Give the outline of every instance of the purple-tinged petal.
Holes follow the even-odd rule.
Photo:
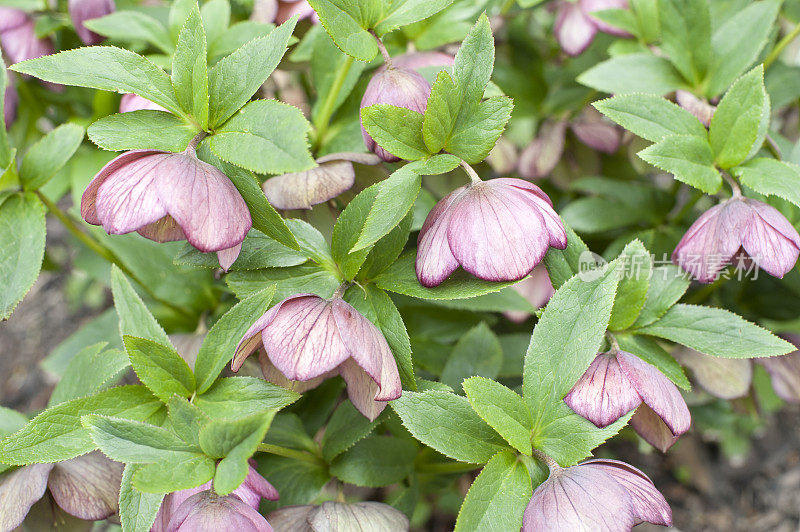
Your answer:
[[[55,464],[49,478],[48,487],[56,503],[69,514],[84,520],[97,520],[104,519],[117,512],[120,487],[124,465],[111,460],[98,451],[94,451],[86,455]]]
[[[733,359],[710,356],[687,348],[677,348],[672,355],[684,366],[688,367],[691,371],[694,379],[699,385],[709,393],[719,398],[728,400],[745,396],[748,392],[752,381],[752,361],[745,359]]]
[[[545,221],[540,210],[534,207],[524,191],[505,184],[488,181],[469,186],[453,207],[447,230],[447,238],[452,254],[464,270],[481,279],[493,281],[512,281],[522,279],[541,261],[548,248],[550,237]]]
[[[595,150],[608,154],[613,154],[617,152],[620,146],[622,138],[621,132],[616,126],[605,120],[599,112],[585,111],[577,120],[571,124],[571,128],[576,137],[584,144]]]
[[[616,356],[621,370],[641,397],[644,403],[648,406],[662,419],[674,436],[679,436],[689,429],[691,422],[689,410],[678,388],[654,366],[627,352],[619,351]]]
[[[257,511],[262,498],[272,501],[279,500],[279,495],[277,490],[263,477],[258,472],[251,464],[248,473],[243,483],[237,488],[232,493]]]
[[[139,110],[153,110],[166,111],[166,109],[159,105],[136,94],[129,93],[130,94],[123,94],[120,100],[119,112],[122,113]]]
[[[574,56],[580,55],[591,43],[597,31],[597,28],[590,18],[586,16],[577,3],[569,2],[561,2],[559,8],[554,29],[555,36],[562,50],[569,55]]]
[[[374,421],[384,409],[387,403],[386,401],[377,400],[376,396],[380,393],[381,389],[372,377],[351,358],[349,358],[339,365],[339,373],[345,381],[347,385],[348,397],[355,408],[370,421]]]
[[[741,244],[744,249],[754,260],[758,265],[773,276],[780,278],[793,269],[800,254],[800,235],[786,218],[775,208],[765,203],[747,198],[740,201],[750,208],[753,214],[751,223],[742,226]]]
[[[549,238],[549,245],[558,249],[565,249],[567,245],[567,235],[563,223],[558,215],[552,207],[551,199],[537,186],[533,184],[522,180],[507,178],[493,181],[513,182],[512,185],[516,188],[526,190],[532,192],[532,194],[524,194],[523,198],[529,202],[541,215],[546,227]]]
[[[137,230],[138,233],[144,237],[159,243],[183,240],[187,239],[182,229],[171,216],[167,215],[164,217]]]
[[[559,162],[563,153],[566,128],[566,122],[561,120],[554,122],[545,122],[540,129],[536,138],[522,151],[518,163],[518,171],[521,176],[530,179],[538,179],[548,176]]]
[[[35,32],[35,21],[31,18],[27,16],[25,22],[0,32],[0,46],[11,63],[15,63],[52,54],[54,50],[52,43],[48,38],[37,38]],[[16,18],[12,22],[16,22]]]
[[[454,56],[443,52],[435,51],[428,51],[426,52],[415,52],[403,54],[392,58],[393,65],[398,68],[418,71],[422,69],[433,67],[438,67],[445,68],[454,65]]]
[[[350,354],[341,337],[335,320],[331,302],[316,296],[303,296],[285,300],[270,324],[263,329],[261,335],[263,345],[272,363],[290,380],[309,380],[324,374],[340,365]]]
[[[18,102],[18,95],[12,78],[7,72],[8,82],[3,97],[3,115],[5,126],[8,130],[13,123],[16,117],[16,113]]]
[[[209,491],[205,491],[194,495],[182,503],[177,509],[171,518],[166,532],[272,532],[273,530],[262,515],[236,496],[218,496]]]
[[[517,146],[505,137],[500,137],[485,160],[496,174],[501,175],[506,175],[514,172],[519,163],[519,156]]]
[[[637,410],[630,421],[630,426],[646,441],[654,447],[665,453],[678,439],[678,438],[658,415],[646,404],[642,404]]]
[[[9,7],[0,7],[0,33],[4,32],[11,29],[16,28],[24,24],[28,21],[28,17],[27,12]]]
[[[318,16],[314,10],[306,0],[279,0],[279,5],[275,20],[276,24],[281,24],[296,15],[298,16],[298,20],[302,20],[308,18],[315,24],[319,22]]]
[[[15,469],[0,475],[0,521],[0,530],[9,531],[13,530],[21,524],[30,510],[31,506],[43,496],[47,486],[48,476],[53,466],[52,464],[35,464]]]
[[[705,100],[699,98],[690,92],[679,89],[676,93],[676,101],[678,105],[688,111],[697,118],[704,126],[708,127],[715,111],[716,107],[710,104]]]
[[[458,268],[458,263],[452,253],[447,238],[447,231],[452,213],[452,208],[466,191],[468,187],[462,187],[450,193],[437,203],[429,213],[420,231],[417,244],[416,269],[417,277],[421,284],[427,287],[432,287],[440,284]]]
[[[316,512],[317,507],[313,505],[300,505],[296,506],[288,506],[280,508],[268,514],[267,519],[276,532],[314,532],[308,521],[309,517]]]
[[[773,388],[776,394],[785,401],[792,403],[800,403],[800,351],[797,351],[783,356],[759,358],[753,359],[758,363],[762,365],[770,375]]]
[[[153,526],[150,532],[167,532],[170,520],[180,506],[189,498],[199,493],[209,491],[212,487],[212,480],[206,483],[197,487],[170,493],[165,496],[159,509]]]
[[[69,13],[75,30],[82,42],[87,45],[94,45],[101,42],[106,38],[90,30],[83,25],[85,21],[105,16],[115,11],[115,5],[114,0],[69,0],[68,5]]]
[[[589,460],[581,464],[581,467],[592,467],[600,469],[613,477],[628,493],[636,516],[639,521],[665,526],[672,526],[672,514],[671,509],[665,498],[657,489],[651,480],[642,472],[629,464],[615,460]]]
[[[592,12],[613,9],[628,9],[629,5],[627,0],[578,0],[578,4],[584,13],[596,27],[600,31],[613,35],[624,37],[631,37],[631,33],[611,25],[592,15]]]
[[[565,396],[564,401],[576,413],[602,428],[611,424],[627,413],[641,405],[642,399],[620,368],[618,361],[613,355],[603,353],[597,356],[569,393]]]
[[[344,160],[331,160],[327,162],[322,162],[316,167],[306,171],[275,176],[265,181],[262,187],[269,202],[277,209],[310,209],[315,205],[328,201],[348,190],[353,186],[355,179],[355,172],[351,162]]]
[[[544,266],[540,264],[531,272],[530,276],[512,286],[513,289],[522,296],[536,309],[543,307],[550,299],[554,293],[554,289],[547,270]],[[508,319],[516,323],[523,323],[531,314],[524,311],[507,311],[503,313]]]
[[[259,361],[263,377],[266,381],[301,394],[317,387],[325,380],[334,377],[338,374],[338,370],[332,370],[318,377],[305,381],[289,380],[273,365],[263,348],[259,350]]]
[[[386,504],[371,501],[354,503],[351,504],[327,501],[308,514],[307,521],[314,531],[376,531],[397,532],[406,531],[410,528],[408,518],[400,511]]]
[[[198,159],[192,154],[186,153],[172,154],[159,165],[155,185],[159,197],[168,212],[182,228],[190,244],[201,251],[205,252],[225,250],[240,244],[252,226],[252,222],[249,210],[241,195],[227,176],[213,166]]]
[[[232,247],[217,251],[218,260],[221,268],[226,272],[228,271],[231,266],[237,259],[241,251],[242,243],[240,243]]]

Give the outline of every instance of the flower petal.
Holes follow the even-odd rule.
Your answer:
[[[270,484],[264,477],[262,477],[254,467],[250,464],[248,473],[243,483],[231,493],[235,495],[254,509],[258,510],[262,498],[272,501],[279,500],[279,494],[275,487]]]
[[[513,289],[527,300],[534,308],[538,309],[543,307],[547,303],[554,293],[554,289],[547,270],[541,263],[531,272],[530,276],[512,286]],[[529,317],[530,313],[523,311],[507,311],[502,313],[510,320],[516,323],[521,323]]]
[[[137,230],[138,233],[144,237],[159,243],[183,240],[187,239],[182,229],[171,216],[167,215],[166,216]]]
[[[581,464],[581,467],[596,467],[610,475],[625,489],[630,497],[633,508],[638,520],[664,526],[672,526],[672,514],[671,509],[665,498],[657,489],[651,480],[642,472],[629,464],[615,460],[589,460]]]
[[[745,359],[733,359],[710,356],[687,348],[677,348],[672,355],[684,366],[688,367],[691,371],[695,381],[708,392],[717,397],[728,400],[745,396],[749,390],[752,379],[752,361]]]
[[[238,257],[241,251],[242,243],[240,243],[232,247],[217,251],[217,255],[220,266],[223,269],[226,273]]]
[[[316,512],[317,507],[313,505],[298,505],[296,506],[286,506],[272,512],[266,518],[276,532],[314,532],[307,520],[311,514]]]
[[[783,356],[758,358],[754,359],[756,363],[761,364],[767,371],[771,378],[771,382],[776,394],[784,400],[791,403],[800,403],[800,350]]]
[[[666,452],[677,440],[678,438],[658,415],[646,404],[642,404],[637,410],[630,421],[630,425],[643,439],[662,452]]]
[[[458,268],[458,263],[452,253],[447,238],[447,230],[452,213],[452,208],[466,191],[466,187],[462,187],[450,193],[437,203],[429,213],[420,231],[417,244],[416,269],[417,277],[421,284],[427,287],[431,287],[439,285]]]
[[[327,162],[322,162],[319,166],[303,172],[284,174],[271,178],[264,182],[263,189],[269,202],[277,209],[311,209],[313,205],[323,203],[338,196],[352,187],[355,179],[355,172],[351,162],[342,160],[334,160]]]
[[[0,46],[7,57],[10,63],[16,63],[27,60],[37,58],[54,53],[54,48],[50,39],[44,38],[37,38],[35,30],[35,21],[27,16],[25,22],[21,24],[0,32]]]
[[[536,138],[522,151],[518,163],[519,176],[529,179],[539,179],[550,174],[561,158],[564,147],[566,127],[566,121],[561,120],[554,122],[545,122],[541,127]]]
[[[400,511],[386,504],[371,501],[348,504],[331,501],[327,501],[310,513],[306,520],[314,531],[382,531],[400,532],[409,530],[409,522],[407,517]]]
[[[238,497],[228,496],[221,497],[213,494],[208,490],[194,495],[182,503],[177,509],[170,520],[168,527],[168,532],[197,532],[204,531],[227,532],[274,532],[264,517]]]
[[[561,2],[559,8],[554,29],[555,36],[562,50],[569,55],[574,56],[580,55],[591,43],[597,31],[596,27],[580,8],[576,2]]]
[[[584,13],[596,27],[600,31],[614,35],[624,37],[630,37],[631,34],[607,23],[596,17],[592,16],[592,12],[613,9],[628,9],[628,0],[579,0],[578,4]]]
[[[105,37],[101,36],[85,27],[83,22],[107,15],[115,11],[115,4],[113,0],[69,0],[68,5],[68,10],[75,30],[82,42],[87,45],[94,45],[103,41]]]
[[[317,387],[326,379],[334,377],[338,374],[338,370],[333,370],[322,375],[306,381],[289,380],[273,365],[263,348],[259,350],[259,361],[261,368],[263,377],[266,381],[301,394]]]
[[[743,233],[741,237],[742,246],[758,265],[773,276],[781,278],[787,273],[793,269],[800,254],[800,236],[788,220],[775,208],[765,203],[749,199],[742,200],[753,211],[752,222],[742,226]]]
[[[104,519],[117,512],[120,487],[124,465],[111,460],[97,450],[85,455],[55,464],[50,476],[48,486],[56,503],[69,514],[84,520],[97,520]]]
[[[119,112],[122,113],[138,110],[153,110],[166,111],[166,109],[159,105],[136,94],[130,93],[122,95],[121,100],[120,98]]]
[[[571,409],[581,416],[587,419],[599,427],[606,427],[641,404],[642,399],[620,368],[618,361],[613,355],[603,353],[597,356],[569,393],[565,396],[564,400]]]
[[[21,524],[30,510],[31,506],[43,496],[47,486],[48,476],[53,466],[52,464],[33,464],[6,472],[0,476],[0,513],[0,530],[13,530]]]
[[[370,375],[351,358],[349,358],[339,365],[339,373],[345,381],[347,385],[348,396],[354,407],[371,421],[374,421],[386,406],[387,402],[376,400],[376,396],[380,393],[380,387]]]

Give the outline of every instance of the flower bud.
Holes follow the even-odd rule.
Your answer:
[[[550,174],[560,160],[563,153],[566,128],[566,122],[562,121],[555,122],[545,122],[540,129],[537,136],[521,153],[518,164],[518,174],[527,179],[539,179]]]
[[[704,126],[708,127],[715,111],[716,107],[710,104],[705,100],[699,98],[690,92],[681,90],[676,91],[676,101],[679,106],[693,114]]]
[[[645,474],[624,462],[598,459],[587,461],[572,467],[562,468],[555,464],[549,464],[550,476],[536,488],[524,513],[522,532],[570,532],[580,530],[629,531],[636,525],[643,522],[666,526],[672,526],[672,513],[667,501]]]
[[[269,514],[268,519],[275,532],[321,532],[344,531],[383,531],[400,532],[409,530],[409,522],[407,517],[400,511],[386,504],[368,501],[350,504],[328,501],[319,506],[309,505],[283,507]]]
[[[135,150],[124,153],[105,165],[90,183],[83,195],[81,203],[81,215],[89,224],[100,225],[110,234],[122,234],[134,231],[154,241],[161,242],[187,239],[191,245],[203,252],[217,252],[221,267],[227,270],[237,257],[244,239],[252,224],[249,210],[237,189],[223,173],[213,166],[198,159],[191,147],[180,153],[172,153],[155,150]]]
[[[334,371],[342,376],[347,384],[348,394],[354,406],[367,418],[374,420],[389,401],[400,397],[402,390],[396,362],[387,342],[378,328],[337,295],[329,301],[313,294],[299,294],[281,301],[255,322],[245,334],[234,355],[232,365],[234,371],[239,369],[247,357],[262,345],[271,364],[289,381],[310,381]]]
[[[115,8],[114,0],[69,0],[68,5],[69,13],[75,30],[82,42],[87,45],[94,45],[104,41],[104,37],[88,29],[84,24],[85,21],[99,18],[114,12]]]
[[[424,286],[431,287],[439,285],[460,266],[469,273],[481,279],[493,281],[514,281],[526,277],[542,259],[550,246],[563,250],[567,243],[565,230],[548,197],[539,187],[521,179],[501,178],[469,184],[454,191],[441,200],[430,212],[419,234],[416,264],[417,277]]]
[[[120,98],[119,112],[122,113],[139,110],[153,110],[166,111],[166,109],[159,105],[138,95],[131,93],[125,94]]]
[[[736,267],[742,267],[750,260],[773,276],[781,278],[794,267],[800,253],[800,235],[786,218],[775,208],[765,203],[740,196],[736,196],[713,207],[701,215],[683,237],[672,254],[672,261],[703,283],[712,283],[723,268],[735,261]]]
[[[565,397],[564,401],[572,410],[601,428],[611,424],[633,409],[637,410],[631,421],[633,428],[647,441],[664,452],[689,428],[691,420],[689,410],[677,387],[654,366],[627,352],[618,351],[599,354],[584,374]]]
[[[420,113],[424,113],[427,106],[427,101],[431,91],[431,86],[421,75],[412,70],[390,66],[385,70],[377,72],[370,81],[361,102],[361,109],[378,104],[387,104],[411,110]],[[367,148],[387,162],[395,162],[401,160],[387,151],[376,143],[363,126],[362,120],[362,134]]]
[[[46,55],[52,54],[54,50],[52,43],[49,39],[37,38],[35,31],[35,20],[23,11],[6,7],[0,7],[0,46],[3,52],[11,63],[17,63],[25,60],[37,58]]]

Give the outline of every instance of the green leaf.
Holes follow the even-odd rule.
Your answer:
[[[238,257],[228,271],[247,270],[256,270],[264,268],[280,268],[300,265],[308,261],[308,257],[301,253],[287,247],[257,230],[251,230],[244,241]],[[212,254],[203,253],[187,243],[173,261],[177,265],[182,265],[214,269],[219,268],[218,259]]]
[[[137,421],[101,415],[90,414],[82,417],[80,421],[90,434],[93,441],[104,454],[113,460],[125,463],[149,463],[164,462],[180,458],[184,455],[193,453],[194,448],[166,429],[153,425]]]
[[[10,316],[16,306],[30,289],[38,277],[44,255],[46,230],[44,207],[38,198],[31,193],[9,195],[4,201],[0,201],[0,320],[5,320]]]
[[[231,7],[228,0],[209,0],[203,4],[200,10],[200,14],[202,19],[202,24],[205,29],[208,44],[214,43],[225,31],[230,26],[231,12]]]
[[[218,62],[209,72],[209,126],[215,129],[222,124],[247,102],[272,73],[279,63],[285,52],[297,20],[292,18],[274,30],[268,35],[251,41]]]
[[[124,93],[135,93],[161,106],[178,115],[182,114],[169,77],[165,72],[147,59],[131,51],[110,46],[92,46],[73,49],[15,64],[11,69],[22,74],[27,74],[52,83],[71,85]]]
[[[628,244],[620,255],[618,262],[622,272],[608,328],[612,330],[621,330],[626,329],[632,325],[638,316],[644,305],[646,300],[652,268],[652,258],[649,252],[641,242],[637,239]]]
[[[183,398],[176,396],[172,396],[167,403],[168,407],[169,425],[174,432],[185,442],[193,446],[199,446],[199,435],[200,429],[211,421],[211,418],[204,413],[200,408]]]
[[[166,28],[157,20],[149,15],[136,11],[121,10],[102,17],[83,21],[83,25],[94,32],[117,41],[144,41],[153,45],[165,53],[170,54],[175,50],[172,40]]]
[[[106,342],[101,342],[87,347],[78,352],[70,362],[56,386],[48,402],[48,407],[73,399],[94,393],[106,387],[119,377],[130,365],[130,361],[123,351],[113,349],[105,350]]]
[[[378,104],[361,109],[361,117],[363,126],[371,137],[386,151],[402,159],[413,161],[426,157],[431,154],[425,144],[422,134],[424,116],[416,111],[387,104]]]
[[[378,420],[370,421],[357,411],[349,400],[345,400],[336,408],[325,429],[321,442],[323,459],[329,462],[346,450],[350,449],[353,445],[367,436],[379,424]]]
[[[216,379],[220,372],[231,359],[240,341],[253,322],[266,312],[269,308],[275,292],[275,284],[264,288],[236,305],[214,324],[201,345],[195,365],[195,373],[197,377],[197,391],[201,394],[210,388]]]
[[[497,337],[485,322],[481,322],[461,337],[454,347],[443,369],[440,380],[454,389],[459,389],[462,383],[467,377],[478,376],[492,378],[496,377],[502,365],[503,355],[502,348]]]
[[[278,174],[288,172],[300,172],[314,167],[315,163],[310,154],[307,139],[311,126],[297,107],[274,100],[257,100],[247,104],[210,137],[209,144],[213,152],[221,159],[255,172]]]
[[[375,26],[375,30],[378,35],[382,35],[396,29],[428,18],[438,13],[453,3],[453,0],[394,0],[390,5],[390,10],[383,19]]]
[[[164,496],[163,494],[152,494],[140,492],[132,486],[132,479],[134,475],[141,466],[137,464],[127,464],[123,472],[119,500],[119,513],[122,526],[126,531],[137,532],[149,532],[154,522]]]
[[[588,254],[589,250],[587,246],[568,224],[564,224],[567,235],[567,247],[563,250],[559,250],[555,248],[550,248],[544,258],[544,263],[547,269],[552,283],[555,289],[557,289],[573,276],[581,271],[582,258]]]
[[[494,66],[494,39],[488,17],[483,12],[465,38],[455,58],[453,69],[453,77],[460,89],[464,102],[471,104],[480,100],[490,79]]]
[[[22,160],[19,171],[20,182],[26,190],[36,190],[48,182],[67,162],[78,148],[83,140],[85,132],[83,128],[75,124],[67,123],[58,127],[43,137],[27,151]]]
[[[530,475],[525,464],[517,459],[512,451],[502,451],[492,457],[470,487],[459,512],[455,528],[455,532],[467,532],[489,530],[516,530],[522,527],[523,510],[531,498],[533,490]]]
[[[638,334],[647,334],[676,342],[708,355],[730,358],[751,358],[784,355],[797,349],[793,345],[774,335],[769,331],[754,324],[729,311],[717,308],[682,304],[676,304],[657,321],[634,331]]]
[[[633,325],[639,327],[650,324],[658,319],[682,297],[690,285],[690,281],[685,273],[676,266],[669,264],[654,268],[651,276],[644,306]]]
[[[635,53],[616,56],[598,64],[586,71],[577,78],[578,82],[589,87],[605,92],[616,94],[634,93],[639,92],[660,95],[679,89],[687,88],[685,82],[667,59],[647,53]]]
[[[638,155],[645,161],[657,167],[674,175],[676,179],[710,194],[716,193],[722,185],[722,178],[714,166],[714,157],[711,147],[706,139],[697,136],[681,135],[667,137],[655,144],[639,152]]]
[[[759,66],[735,82],[721,100],[711,120],[709,132],[709,138],[715,157],[715,162],[721,167],[725,169],[738,165],[746,159],[757,138],[767,96],[763,81],[763,66]]]
[[[353,61],[351,57],[341,51],[327,34],[320,32],[313,39],[313,47],[311,55],[311,74],[317,97],[312,108],[311,116],[313,121],[319,120],[319,114],[336,83],[338,74],[350,64],[347,74],[335,99],[331,112],[335,113],[348,97],[356,85],[368,63],[361,61]]]
[[[691,385],[685,374],[683,369],[677,361],[653,339],[647,336],[623,334],[619,334],[615,336],[621,349],[635,355],[656,367],[675,384],[687,391],[691,389]]]
[[[113,265],[111,269],[111,285],[115,308],[119,317],[119,326],[120,336],[129,335],[150,340],[165,346],[170,346],[171,342],[164,331],[146,307],[125,276],[119,268]]]
[[[205,392],[195,398],[194,404],[213,419],[218,418],[230,418],[243,417],[273,409],[280,409],[299,399],[300,395],[292,391],[267,382],[262,379],[253,377],[228,377],[219,379],[214,385]]]
[[[417,453],[417,446],[410,440],[386,436],[370,436],[361,440],[348,450],[336,457],[330,465],[330,472],[341,480],[348,483],[368,487],[380,487],[400,482],[413,472],[414,459]]]
[[[422,130],[424,143],[431,153],[437,153],[443,149],[450,137],[458,117],[462,102],[462,96],[459,88],[448,71],[443,70],[438,73],[436,80],[433,84],[424,117]]]
[[[403,254],[395,263],[376,277],[374,281],[377,286],[387,291],[406,295],[422,299],[445,300],[469,298],[500,291],[515,282],[493,282],[477,279],[461,271],[456,272],[441,284],[433,288],[428,288],[421,285],[417,278],[414,264],[417,253],[413,250]]]
[[[502,134],[513,110],[513,101],[507,96],[496,96],[466,109],[462,106],[462,111],[454,127],[452,134],[445,147],[446,151],[459,157],[470,164],[476,164],[484,160],[495,145],[498,139]]]
[[[782,198],[800,206],[800,189],[797,185],[800,181],[800,166],[789,162],[765,158],[755,158],[732,170],[739,178],[742,184],[761,194],[775,196]]]
[[[215,463],[210,457],[197,453],[180,453],[162,462],[149,464],[140,466],[133,475],[132,484],[136,489],[146,493],[160,494],[173,492],[197,487],[211,480],[215,470]]]
[[[119,151],[137,149],[151,149],[175,152],[179,152],[185,150],[189,143],[199,131],[195,126],[188,123],[180,117],[167,112],[152,110],[138,110],[105,116],[88,127],[88,136],[98,147],[112,151]]]
[[[485,463],[496,453],[507,448],[503,439],[472,410],[466,398],[448,392],[438,391],[429,391],[422,393],[406,392],[398,399],[389,403],[400,417],[405,427],[422,443],[449,457],[459,461],[471,463]]]
[[[345,279],[352,280],[357,274],[370,252],[369,248],[351,252],[356,244],[367,220],[373,210],[373,206],[381,188],[381,183],[377,183],[360,192],[347,206],[338,217],[334,226],[331,241],[331,249],[332,257]],[[394,173],[400,173],[405,176],[414,174],[402,169]],[[420,188],[417,184],[417,193]],[[383,213],[377,213],[378,217]],[[416,180],[420,180],[419,175]]]
[[[209,87],[207,61],[207,46],[205,33],[197,4],[195,3],[179,35],[172,63],[172,82],[177,99],[183,110],[194,117],[202,129],[206,129],[208,125],[209,111]]]
[[[95,445],[88,433],[81,424],[81,417],[88,414],[110,415],[140,420],[147,419],[164,405],[143,386],[122,386],[100,392],[94,395],[65,402],[44,411],[17,432],[0,441],[0,463],[15,465],[26,465],[32,463],[51,463],[70,459],[95,449]]]
[[[160,399],[166,403],[172,395],[177,395],[183,397],[189,397],[195,390],[195,378],[189,366],[174,349],[146,339],[125,335],[123,341],[133,368],[140,380]]]
[[[546,424],[553,418],[566,394],[585,371],[600,349],[611,314],[619,277],[619,268],[612,262],[592,280],[585,280],[578,276],[572,278],[561,286],[552,297],[534,330],[525,358],[523,380],[523,395],[535,417],[536,425]]]
[[[410,235],[413,218],[413,212],[409,212],[401,222],[384,237],[379,240],[370,250],[356,277],[360,280],[370,280],[379,274],[394,263],[404,249]]]
[[[330,298],[342,281],[338,276],[316,264],[304,264],[298,266],[286,268],[270,268],[252,271],[234,272],[227,275],[226,282],[231,291],[239,298],[243,299],[257,293],[268,283],[274,283],[278,286],[273,300],[279,301],[299,293],[312,293],[324,298]]]
[[[5,123],[5,97],[0,99],[0,174],[4,173],[14,159],[14,151],[9,145],[7,133],[7,126]],[[0,92],[5,96],[8,83],[8,75],[6,69],[0,69]]]
[[[692,135],[705,138],[708,132],[701,122],[693,115],[684,109],[660,96],[649,94],[627,94],[612,97],[593,104],[601,113],[631,132],[647,140],[658,142],[672,135]]]
[[[659,18],[661,25],[661,47],[681,74],[695,86],[703,80],[710,64],[712,55],[711,44],[711,24],[708,0],[658,0],[659,12]]]
[[[465,380],[463,386],[470,404],[480,417],[493,428],[516,449],[526,455],[531,455],[531,433],[533,425],[532,416],[527,404],[522,397],[510,389],[499,383],[483,377],[476,376]]]
[[[726,90],[757,58],[766,44],[782,2],[778,0],[765,0],[752,3],[732,16],[715,31],[712,37],[713,61],[709,72],[706,97],[714,97]]]
[[[309,3],[317,13],[324,28],[333,39],[336,44],[342,51],[358,60],[369,62],[378,54],[378,47],[374,37],[364,29],[354,17],[330,0],[309,0]]]

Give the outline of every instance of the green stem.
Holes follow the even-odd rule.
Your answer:
[[[792,30],[792,31],[779,41],[764,61],[764,68],[767,69],[779,56],[783,51],[800,33],[800,22]]]
[[[39,191],[36,191],[36,195],[45,205],[52,214],[56,216],[66,229],[91,250],[109,262],[118,266],[123,273],[140,285],[151,298],[181,315],[192,320],[194,316],[186,311],[182,308],[160,298],[126,266],[120,258],[112,251],[104,246],[93,237],[81,229],[77,223],[66,213],[59,208],[56,204]]]
[[[417,470],[422,473],[436,474],[459,473],[469,472],[479,468],[479,465],[457,462],[450,462],[446,463],[430,463],[420,464],[417,466]]]
[[[354,60],[353,56],[348,56],[344,65],[338,71],[331,87],[327,94],[324,102],[319,114],[314,122],[314,128],[316,133],[314,149],[318,149],[322,144],[330,124],[330,120],[335,110],[335,105],[339,95],[353,64]]]
[[[288,458],[291,458],[316,464],[322,463],[321,459],[309,452],[289,448],[272,444],[262,443],[259,444],[257,449],[258,451]]]

